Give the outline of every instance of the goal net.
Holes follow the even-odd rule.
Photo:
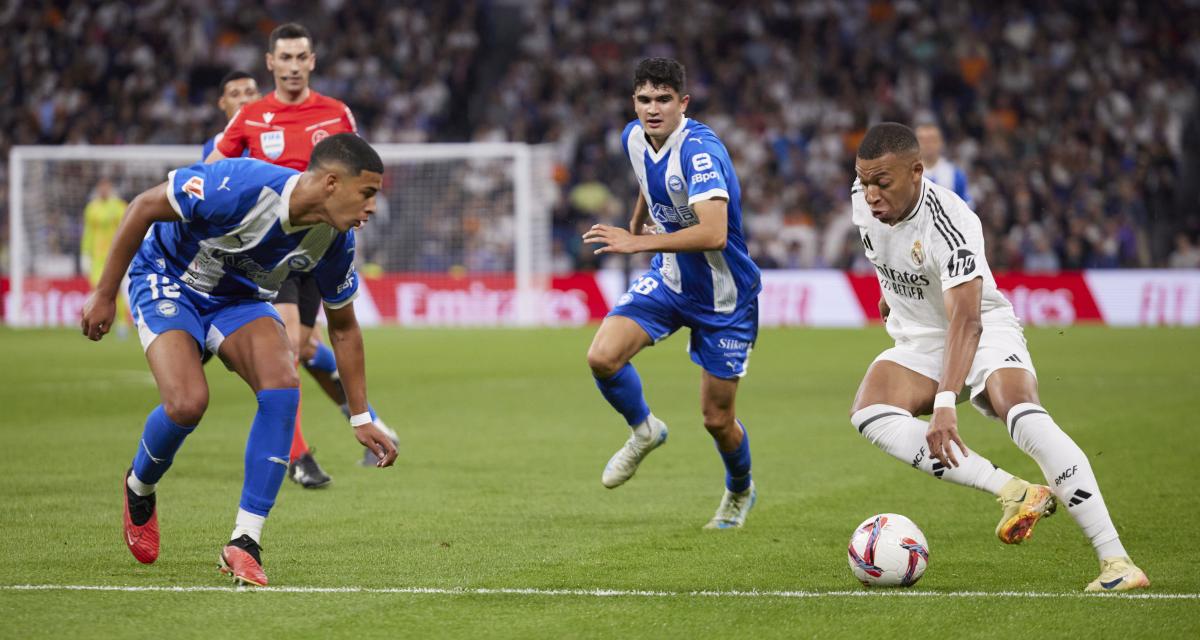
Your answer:
[[[541,324],[551,258],[551,226],[548,188],[552,185],[549,153],[521,143],[466,143],[462,144],[375,145],[385,163],[384,185],[373,220],[357,233],[357,258],[363,285],[356,307],[364,324],[396,323],[414,326],[527,326]],[[200,161],[199,146],[16,146],[10,154],[9,289],[5,301],[5,322],[12,326],[75,325],[88,288],[80,244],[84,230],[83,213],[102,180],[110,182],[117,196],[126,200],[164,180],[169,170]]]

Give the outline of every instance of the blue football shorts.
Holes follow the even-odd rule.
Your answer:
[[[746,374],[750,354],[757,337],[758,327],[758,310],[757,297],[736,307],[732,313],[725,314],[703,309],[683,296],[674,292],[662,282],[661,274],[654,269],[640,276],[607,315],[627,317],[637,323],[656,344],[682,327],[690,328],[691,334],[687,349],[692,360],[713,376],[724,379],[740,378]]]
[[[269,302],[252,299],[223,299],[218,302],[194,290],[175,278],[161,273],[129,273],[129,298],[142,346],[145,351],[159,335],[171,330],[184,330],[195,339],[201,352],[217,354],[224,339],[248,323],[261,317],[271,317],[282,324],[281,318]]]

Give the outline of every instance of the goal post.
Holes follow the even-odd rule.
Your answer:
[[[386,321],[432,326],[534,326],[542,323],[542,297],[548,285],[551,255],[550,195],[544,187],[553,178],[549,152],[523,143],[374,144],[385,164],[384,184],[373,219],[357,234],[359,268],[371,291],[383,291],[382,301],[367,301],[373,315]],[[200,146],[159,145],[79,146],[14,146],[10,152],[9,235],[9,290],[5,306],[5,323],[19,327],[74,324],[71,314],[83,302],[80,244],[84,211],[98,181],[106,177],[125,201],[165,179],[169,170],[200,161]],[[423,306],[431,304],[435,312],[426,315]]]

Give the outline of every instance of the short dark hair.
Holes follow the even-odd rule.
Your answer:
[[[268,51],[273,53],[278,40],[283,39],[293,39],[304,38],[308,39],[310,45],[310,49],[315,50],[315,43],[309,31],[303,26],[297,23],[289,23],[282,24],[273,29],[269,36],[268,47]]]
[[[356,176],[365,171],[369,171],[382,174],[384,169],[380,155],[364,140],[354,133],[342,133],[325,138],[315,145],[309,159],[309,168],[331,168],[331,165],[338,165],[345,168],[350,175]]]
[[[230,82],[242,79],[255,79],[252,75],[244,71],[238,70],[232,70],[223,77],[220,82],[220,89],[222,94],[224,93],[227,85]]]
[[[866,160],[876,159],[890,153],[901,154],[919,151],[919,143],[912,129],[902,124],[894,122],[884,122],[871,127],[867,132],[858,148],[857,157]]]
[[[644,59],[638,65],[635,71],[633,88],[635,92],[647,82],[656,87],[670,87],[683,96],[686,83],[686,72],[684,66],[675,59],[661,57]]]

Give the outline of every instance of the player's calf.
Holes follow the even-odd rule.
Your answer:
[[[852,413],[851,422],[861,435],[890,455],[913,467],[939,479],[975,488],[999,497],[1001,489],[1013,476],[994,465],[978,452],[970,451],[968,455],[958,454],[959,466],[951,467],[932,457],[927,447],[926,437],[929,427],[928,423],[914,417],[907,410],[894,406],[882,404],[873,404]]]
[[[1092,543],[1100,559],[1124,558],[1128,555],[1119,538],[1100,491],[1095,475],[1085,454],[1079,447],[1056,423],[1042,406],[1031,403],[1022,403],[1014,406],[1008,411],[1006,423],[1011,437],[1018,446],[1035,460],[1043,472],[1048,486]]]

